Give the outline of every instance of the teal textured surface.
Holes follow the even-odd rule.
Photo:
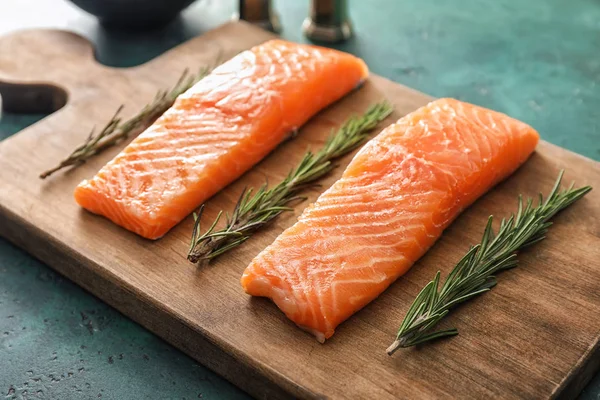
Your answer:
[[[600,123],[597,116],[600,105],[600,3],[594,0],[532,0],[525,2],[517,0],[465,0],[459,3],[428,0],[377,0],[349,2],[357,37],[336,47],[363,57],[374,72],[434,96],[451,96],[498,110],[532,124],[546,140],[600,161]],[[240,399],[248,397],[239,390],[25,253],[0,238],[0,395],[9,398],[112,399],[143,398],[178,398]],[[65,2],[49,0],[21,0],[0,3],[0,34],[25,27],[55,27],[73,30],[91,39],[97,45],[97,58],[106,65],[121,67],[136,65],[159,55],[166,50],[227,20],[234,10],[235,1],[200,1],[183,14],[181,19],[159,31],[136,34],[106,32],[90,17]],[[274,1],[283,23],[283,38],[304,42],[300,29],[303,18],[308,14],[308,1]],[[39,120],[42,116],[4,114],[0,120],[0,140]],[[582,394],[581,400],[600,399],[600,377],[599,373]],[[44,18],[33,17],[31,10],[34,5]]]

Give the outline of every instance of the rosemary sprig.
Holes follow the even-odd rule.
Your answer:
[[[120,114],[125,106],[121,105],[109,121],[99,133],[95,135],[95,128],[92,129],[84,143],[74,149],[71,154],[56,166],[40,174],[40,178],[43,179],[64,168],[81,164],[93,156],[133,135],[138,134],[149,126],[169,108],[175,103],[176,98],[210,73],[212,67],[203,66],[196,74],[190,74],[187,69],[183,72],[174,87],[169,90],[160,90],[155,96],[151,103],[147,104],[143,109],[130,119],[122,122]]]
[[[283,212],[293,210],[287,206],[290,202],[303,199],[297,195],[334,168],[333,160],[342,156],[355,149],[368,138],[368,132],[375,128],[379,122],[386,118],[391,113],[393,109],[390,103],[385,101],[371,106],[362,116],[349,118],[337,132],[331,134],[323,148],[316,153],[308,151],[295,169],[291,170],[287,177],[269,190],[266,184],[261,187],[254,194],[252,189],[244,189],[231,215],[226,216],[226,226],[218,231],[215,228],[223,214],[222,210],[208,230],[204,233],[200,233],[200,223],[204,205],[201,206],[198,213],[194,213],[195,222],[188,254],[188,260],[194,263],[202,261],[209,261],[246,241],[256,231]]]
[[[436,275],[420,292],[410,307],[399,329],[396,339],[386,351],[390,356],[400,348],[414,346],[421,343],[458,334],[457,328],[434,331],[434,326],[449,313],[450,309],[463,302],[488,291],[497,284],[494,274],[517,266],[517,251],[543,240],[552,223],[548,221],[557,213],[583,197],[592,189],[589,185],[575,190],[572,183],[568,189],[560,191],[559,189],[564,171],[561,171],[552,190],[544,202],[542,194],[539,195],[539,205],[533,206],[533,199],[528,199],[524,207],[522,196],[519,196],[517,214],[502,220],[497,235],[492,228],[493,215],[489,217],[481,243],[471,247],[450,273],[439,292],[440,270]]]

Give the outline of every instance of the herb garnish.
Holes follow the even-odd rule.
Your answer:
[[[471,247],[450,273],[439,291],[440,271],[420,292],[410,307],[399,329],[396,339],[386,351],[390,356],[400,348],[414,346],[418,344],[445,337],[458,335],[457,329],[434,330],[435,325],[449,313],[450,309],[463,302],[488,291],[496,285],[497,281],[494,275],[498,272],[517,267],[517,251],[543,240],[552,223],[548,221],[557,213],[583,197],[593,188],[589,186],[574,189],[572,184],[568,189],[560,191],[559,189],[564,171],[561,171],[552,190],[544,202],[542,194],[539,195],[539,205],[533,206],[533,199],[528,199],[524,208],[522,196],[518,199],[518,213],[507,219],[502,219],[498,233],[494,233],[492,226],[493,216],[489,217],[481,243]]]

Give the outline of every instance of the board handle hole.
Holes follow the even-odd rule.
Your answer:
[[[11,113],[41,113],[50,114],[62,108],[66,103],[68,99],[68,94],[63,88],[48,84],[13,84],[0,82],[0,91],[2,110]]]

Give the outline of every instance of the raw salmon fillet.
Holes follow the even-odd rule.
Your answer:
[[[363,61],[349,54],[314,46],[296,44],[280,40],[272,40],[241,53],[220,66],[178,98],[171,108],[91,179],[83,181],[75,190],[75,199],[81,206],[94,213],[105,216],[117,224],[149,239],[158,239],[206,200],[255,165],[287,137],[320,110],[339,99],[366,79],[369,70]]]
[[[432,246],[449,224],[468,206],[492,187],[515,171],[532,153],[539,139],[537,132],[528,125],[499,113],[452,99],[440,99],[406,116],[387,128],[367,144],[353,159],[339,180],[304,211],[296,224],[285,231],[247,266],[241,281],[243,288],[251,295],[269,297],[296,324],[315,335],[320,342],[332,336],[338,325],[378,296]]]

